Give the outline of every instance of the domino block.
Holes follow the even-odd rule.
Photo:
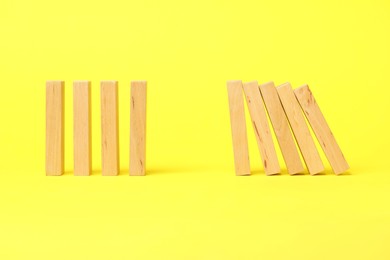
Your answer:
[[[119,153],[118,118],[118,86],[117,81],[101,81],[101,127],[102,157],[102,174],[105,176],[111,176],[119,174]]]
[[[75,81],[73,84],[73,104],[74,136],[74,175],[79,176],[86,176],[90,175],[92,162],[91,159],[91,111],[90,102],[91,90],[90,81]]]
[[[276,88],[281,102],[289,122],[292,130],[294,134],[298,145],[301,151],[302,155],[307,167],[310,174],[313,175],[324,171],[324,166],[321,159],[313,139],[311,135],[300,106],[295,96],[292,88],[288,82]]]
[[[237,176],[244,175],[250,175],[250,167],[248,145],[246,127],[245,114],[241,81],[228,81],[227,84],[228,97],[229,101],[230,119],[232,135],[233,149],[234,153],[235,171]]]
[[[302,162],[292,134],[290,130],[289,124],[280,101],[278,95],[276,88],[273,82],[269,82],[264,84],[261,84],[259,88],[269,115],[270,119],[272,125],[277,139],[289,174],[293,175],[304,171],[304,167]]]
[[[305,85],[301,87],[294,90],[295,95],[305,114],[307,119],[311,126],[329,162],[332,167],[335,174],[339,174],[344,172],[348,170],[349,166],[337,142],[316,101],[308,85]]]
[[[64,170],[64,81],[47,81],[46,84],[46,176],[58,176],[63,174]]]
[[[271,134],[265,109],[257,81],[251,81],[253,82],[244,83],[243,88],[245,95],[249,112],[252,120],[253,127],[259,150],[261,155],[264,168],[266,174],[271,175],[280,173],[280,167]]]
[[[130,126],[130,157],[129,174],[135,176],[141,176],[145,175],[146,143],[146,105],[147,81],[132,81],[131,83]]]

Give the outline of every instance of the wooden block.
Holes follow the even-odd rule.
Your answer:
[[[308,169],[309,173],[313,175],[324,171],[324,166],[321,159],[307,125],[299,104],[289,83],[286,83],[276,88],[281,102],[292,130],[295,136],[298,145],[302,154],[304,160]]]
[[[288,171],[291,175],[302,172],[304,171],[304,167],[302,162],[292,134],[290,130],[289,124],[280,101],[278,95],[277,91],[273,82],[270,82],[263,84],[259,87],[273,127],[276,136]]]
[[[266,174],[269,175],[280,173],[280,167],[271,134],[265,109],[257,81],[251,81],[253,82],[244,83],[243,88],[245,94],[249,112],[252,120],[252,123],[258,146],[261,155],[264,168]]]
[[[145,175],[146,165],[145,167],[146,147],[146,105],[147,81],[131,81],[131,95],[130,118],[130,157],[129,174],[133,176],[141,176]]]
[[[64,81],[47,81],[46,84],[46,176],[58,176],[63,174],[64,170]]]
[[[349,166],[337,142],[318,105],[308,85],[303,86],[294,90],[295,95],[303,110],[305,114],[307,119],[311,126],[329,162],[332,167],[335,174],[339,174],[344,172],[348,170]]]
[[[118,86],[117,81],[101,81],[101,112],[102,154],[102,175],[107,176],[118,175],[119,171],[119,147],[118,140],[119,142],[118,131]]]
[[[90,94],[91,96],[90,87],[90,81],[75,81],[73,84],[73,95],[74,139],[74,175],[79,176],[86,176],[90,175],[91,171],[92,164],[91,155],[91,111]]]
[[[244,106],[242,90],[242,81],[228,81],[227,84],[228,97],[229,101],[230,117],[232,136],[234,156],[235,165],[235,169],[236,175],[250,175],[250,165],[248,147]]]

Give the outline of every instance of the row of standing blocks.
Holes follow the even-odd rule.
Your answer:
[[[260,85],[255,80],[244,84],[240,81],[228,81],[227,84],[235,166],[236,175],[250,175],[250,167],[243,93],[244,92],[254,131],[264,168],[265,174],[270,175],[277,174],[281,171],[267,117],[267,112],[288,171],[291,175],[305,171],[299,154],[299,150],[309,172],[313,175],[324,171],[324,166],[305,119],[305,115],[335,174],[339,174],[348,170],[349,166],[326,121],[311,91],[307,85],[293,90],[289,82],[277,87],[271,82]],[[64,81],[47,81],[46,86],[46,175],[63,175],[64,169]],[[87,81],[74,81],[73,86],[74,156],[74,175],[91,175],[91,83]],[[118,175],[119,171],[118,103],[118,81],[102,81],[100,86],[101,96],[101,127],[102,175]],[[130,110],[130,146],[129,175],[145,175],[146,117],[146,81],[131,81]]]
[[[53,176],[62,175],[64,171],[64,93],[65,89],[63,81],[46,81],[46,175]],[[91,83],[88,81],[74,81],[73,86],[74,155],[74,175],[85,176],[91,175],[92,162],[91,153]],[[102,175],[118,175],[119,171],[119,147],[118,124],[118,85],[117,81],[102,81],[100,86],[101,96],[101,136],[102,158]],[[129,175],[145,175],[145,170],[146,122],[146,91],[147,85],[146,81],[131,81],[131,95],[129,99],[130,105],[130,156]]]
[[[268,115],[289,174],[293,175],[304,171],[304,167],[299,154],[299,150],[310,174],[314,175],[324,171],[324,166],[310,131],[309,127],[306,123],[305,115],[335,174],[339,174],[348,170],[349,166],[309,87],[305,85],[294,90],[288,82],[277,87],[271,82],[259,85],[257,81],[242,83],[242,81],[227,81],[229,104],[235,166],[236,175],[250,175],[250,168],[245,113],[243,93],[244,93],[265,172],[268,175],[277,174],[281,171],[271,133],[271,128],[268,123],[267,114]]]

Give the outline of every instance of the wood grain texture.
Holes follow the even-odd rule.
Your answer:
[[[79,176],[87,176],[91,174],[92,163],[91,156],[92,149],[91,148],[91,97],[91,87],[89,81],[75,81],[73,84],[73,102],[74,142],[74,175]]]
[[[332,167],[335,174],[339,174],[344,172],[348,170],[349,166],[331,130],[312,93],[308,85],[303,86],[294,90],[295,95],[305,114],[307,119],[311,126],[329,162]]]
[[[294,175],[292,174],[300,173],[304,171],[304,166],[299,155],[299,152],[297,148],[286,117],[275,86],[273,82],[267,82],[269,83],[261,84],[259,88],[265,104],[267,111],[282,153],[289,174]]]
[[[141,176],[145,175],[146,167],[146,108],[147,86],[147,81],[132,81],[131,85],[130,126],[130,143],[129,174],[133,176]]]
[[[313,175],[324,171],[324,166],[321,159],[310,132],[299,104],[295,96],[292,87],[288,82],[276,88],[284,110],[301,152],[306,165],[310,174]]]
[[[250,166],[248,146],[245,117],[245,113],[241,81],[228,81],[227,84],[228,97],[229,101],[230,117],[232,136],[233,148],[235,165],[235,169],[236,175],[250,175]]]
[[[116,81],[101,81],[101,129],[102,137],[101,135],[102,145],[102,174],[105,176],[118,175],[119,171],[119,159],[118,114],[118,85]]]
[[[64,81],[47,81],[46,84],[46,176],[58,176],[63,174],[64,170]]]
[[[252,82],[244,83],[243,88],[245,95],[255,135],[262,160],[265,172],[268,175],[278,174],[281,171],[272,137],[269,126],[265,108],[259,89],[258,82],[253,80]]]

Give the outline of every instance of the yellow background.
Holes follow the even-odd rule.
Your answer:
[[[314,259],[390,259],[390,178],[388,170],[390,87],[390,4],[387,0],[347,1],[224,1],[210,0],[188,1],[96,1],[0,0],[0,259]],[[333,176],[328,163],[326,175],[313,177],[307,175],[291,177],[284,170],[281,176],[265,177],[251,126],[247,116],[252,177],[235,177],[226,88],[226,81],[232,79],[274,81],[277,85],[290,80],[294,88],[309,83],[351,167],[350,171],[342,176]],[[72,177],[72,80],[83,79],[92,80],[93,146],[93,175],[89,177]],[[60,177],[45,177],[45,80],[60,79],[66,82],[65,176]],[[99,80],[119,80],[120,154],[121,174],[117,177],[101,177],[100,138]],[[147,177],[128,177],[129,110],[130,80],[148,79],[147,160]]]

